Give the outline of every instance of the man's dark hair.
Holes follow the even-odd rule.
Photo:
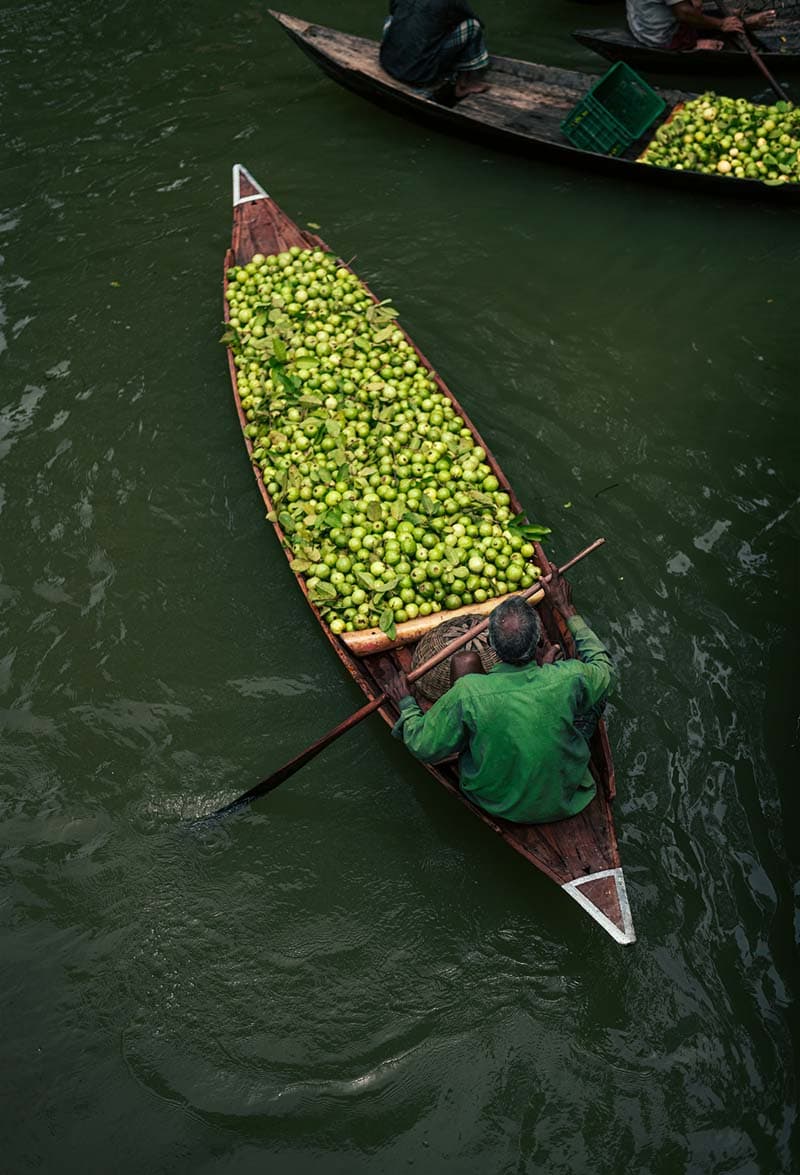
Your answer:
[[[537,612],[518,596],[511,596],[496,607],[491,613],[488,632],[490,644],[503,662],[515,665],[523,665],[529,663],[534,657],[541,633],[541,624]]]

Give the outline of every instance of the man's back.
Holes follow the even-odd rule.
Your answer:
[[[576,815],[595,795],[595,783],[588,769],[589,747],[575,720],[590,716],[609,691],[613,675],[612,662],[605,647],[577,614],[567,620],[582,660],[567,660],[539,667],[534,662],[520,666],[500,662],[487,675],[471,674],[460,679],[424,716],[411,697],[401,701],[401,717],[395,729],[417,759],[436,761],[455,751],[461,752],[460,775],[462,789],[484,810],[515,822],[548,822]]]
[[[390,5],[391,23],[384,35],[380,52],[381,65],[394,77],[412,84],[425,85],[437,79],[440,69],[440,56],[442,44],[447,35],[463,20],[476,16],[467,0],[392,0]]]
[[[662,48],[668,46],[678,27],[678,23],[671,9],[681,0],[627,0],[626,5],[627,22],[632,35],[641,43]]]

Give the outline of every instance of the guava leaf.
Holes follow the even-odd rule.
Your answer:
[[[490,508],[494,506],[494,500],[489,494],[476,490],[470,491],[470,496],[476,503]]]
[[[382,514],[381,503],[373,500],[367,503],[366,512],[369,521],[376,522],[382,519]]]
[[[300,558],[296,558],[291,561],[290,566],[291,570],[297,574],[301,574],[309,570],[311,564],[306,559]]]
[[[397,576],[388,581],[380,580],[375,581],[374,592],[375,596],[381,596],[387,593],[392,592],[396,589],[399,581]]]
[[[328,434],[334,438],[339,436],[341,432],[341,424],[336,420],[330,418],[325,421],[325,427]]]
[[[393,611],[387,608],[381,614],[379,620],[379,627],[391,641],[396,638],[396,629]]]
[[[329,601],[335,599],[338,593],[333,585],[323,579],[314,585],[313,589],[309,589],[309,596],[315,603]]]
[[[295,522],[290,513],[286,509],[279,512],[277,520],[285,531],[291,531],[295,529]]]

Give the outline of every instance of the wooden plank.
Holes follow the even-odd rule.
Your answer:
[[[351,652],[362,657],[373,653],[399,648],[410,643],[415,643],[442,623],[462,615],[472,615],[485,616],[501,603],[517,593],[510,592],[481,603],[475,603],[451,610],[443,610],[396,625],[396,638],[390,639],[380,628],[372,628],[341,634],[341,639]],[[529,603],[537,604],[545,597],[542,591],[530,599]]]

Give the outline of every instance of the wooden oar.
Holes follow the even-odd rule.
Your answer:
[[[301,753],[269,776],[228,804],[193,822],[197,824],[239,811],[261,796],[273,790],[337,739],[384,705],[388,699],[387,693],[382,693],[312,744]],[[489,626],[488,616],[447,645],[408,675],[408,682],[412,683],[445,660],[471,639],[481,633]],[[560,573],[565,572],[604,543],[605,538],[599,538],[559,568]],[[548,574],[535,582],[532,586],[518,594],[523,599],[530,599],[538,594],[539,600],[545,595],[540,586],[552,577]]]
[[[786,93],[771,73],[759,55],[747,34],[743,33],[735,35],[735,39],[740,48],[747,52],[766,79],[771,87],[781,100],[790,101]],[[725,16],[738,16],[739,14],[727,0],[715,0],[717,6]]]

